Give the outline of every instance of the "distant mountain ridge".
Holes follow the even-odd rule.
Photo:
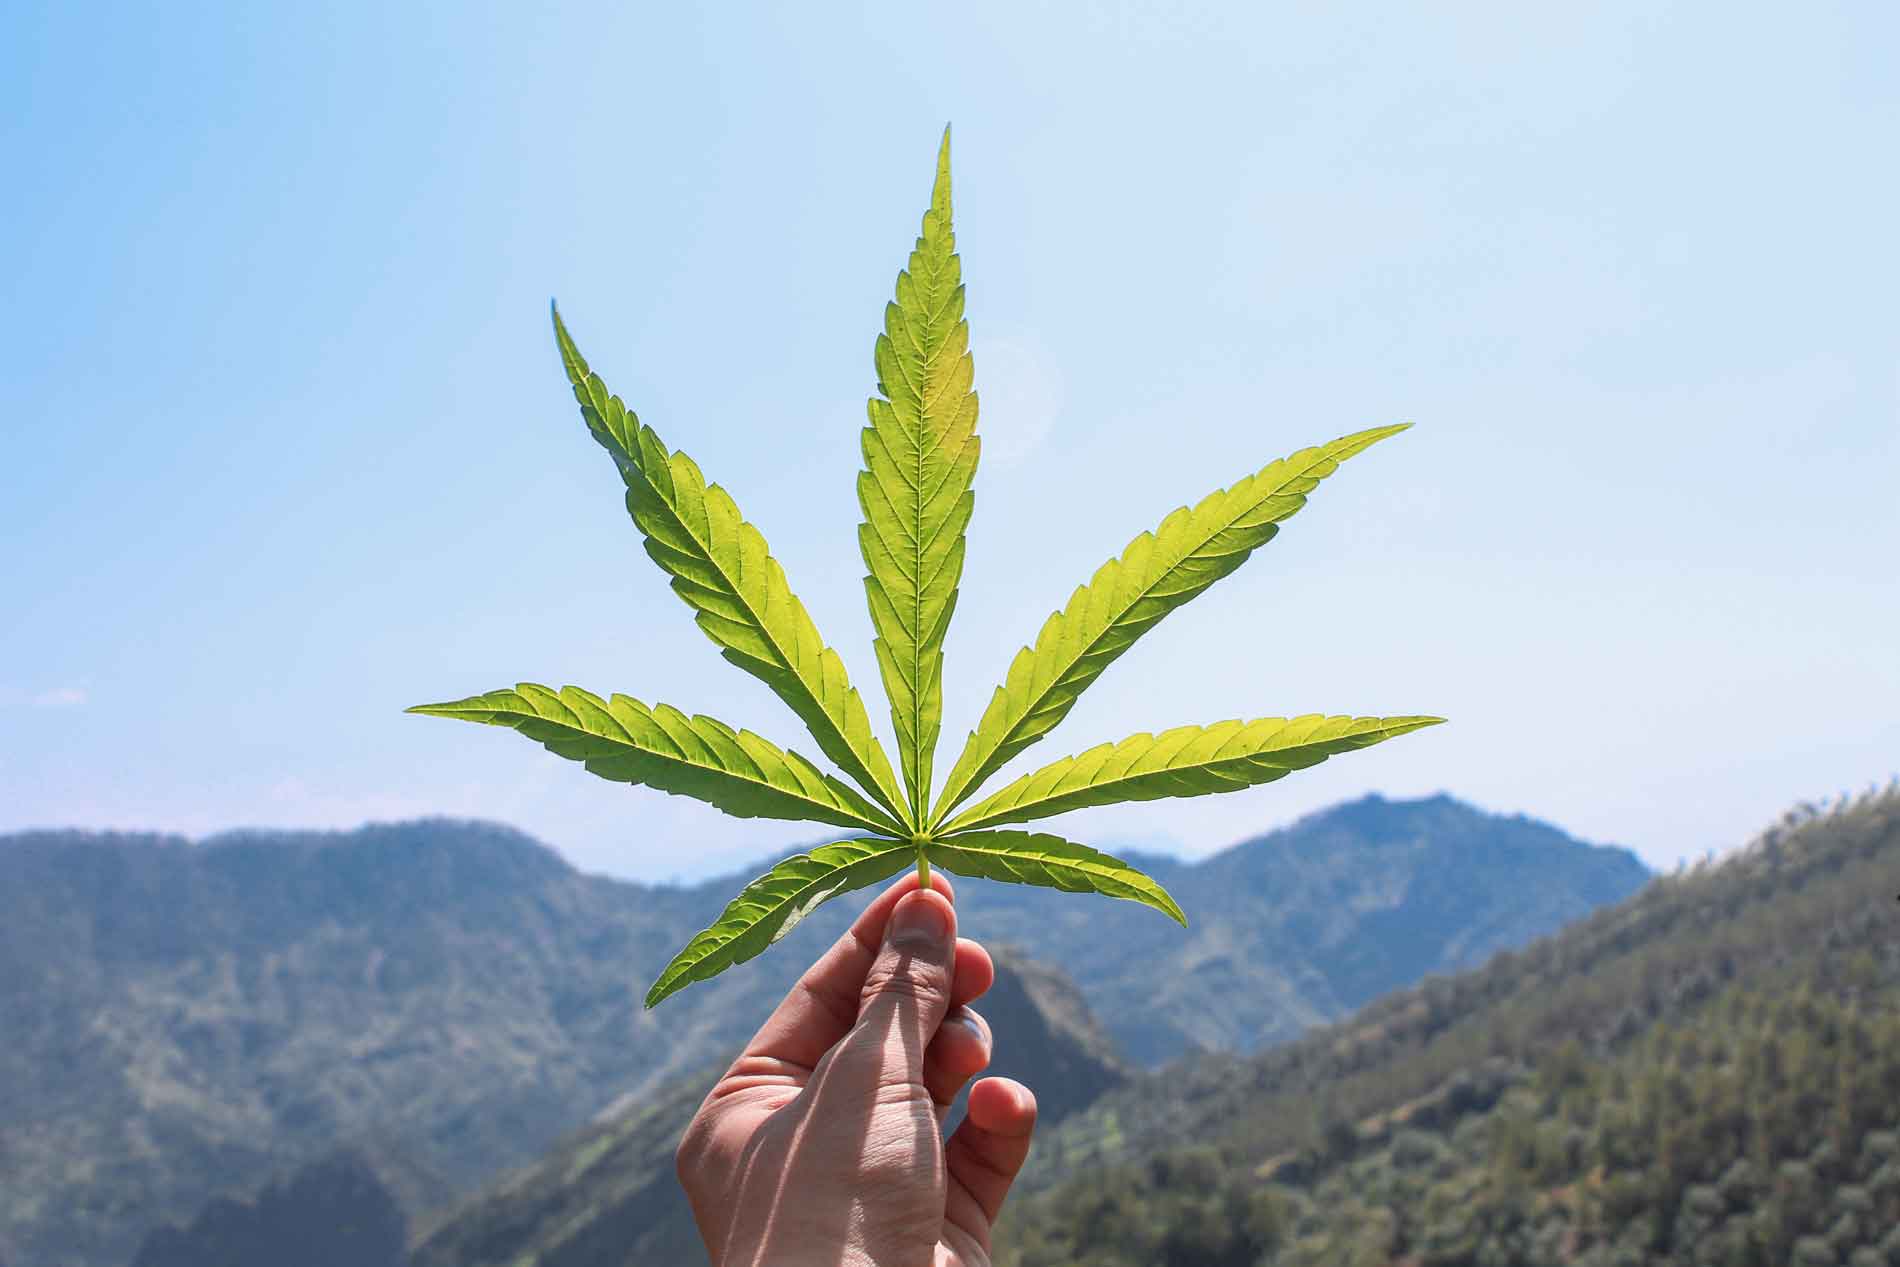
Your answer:
[[[686,887],[653,887],[583,875],[524,834],[494,825],[433,820],[335,833],[236,833],[199,845],[164,836],[42,832],[0,837],[0,1009],[10,1042],[0,1046],[0,1257],[13,1267],[124,1262],[151,1228],[355,1143],[398,1161],[391,1172],[408,1213],[442,1208],[505,1168],[528,1160],[617,1097],[638,1096],[702,1065],[742,1039],[862,900],[827,905],[771,953],[646,1013],[639,996],[661,964],[756,871]],[[1149,1065],[1194,1048],[1250,1050],[1341,1015],[1375,993],[1524,942],[1643,884],[1649,875],[1628,851],[1583,845],[1531,820],[1499,818],[1441,796],[1417,802],[1365,798],[1197,863],[1144,858],[1190,913],[1188,933],[1136,905],[967,880],[958,889],[965,931],[1062,967],[1131,1058]]]
[[[1442,794],[1415,800],[1389,800],[1374,794],[1324,810],[1196,862],[1142,855],[1141,864],[1172,891],[1190,918],[1186,933],[1123,903],[1105,911],[1091,904],[1051,902],[1046,892],[981,884],[971,898],[985,938],[1016,941],[1037,957],[1060,965],[1074,978],[1123,1050],[1139,1064],[1157,1065],[1193,1050],[1247,1051],[1291,1037],[1423,976],[1474,967],[1499,950],[1519,945],[1638,890],[1651,874],[1628,850],[1580,843],[1551,825],[1522,815],[1492,815]]]
[[[249,1201],[213,1200],[186,1228],[160,1227],[140,1248],[130,1267],[317,1267],[408,1267],[405,1220],[400,1205],[366,1159],[348,1151],[307,1165],[282,1183],[273,1183]]]

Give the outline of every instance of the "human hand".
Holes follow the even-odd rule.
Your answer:
[[[955,935],[954,895],[947,877],[933,871],[931,891],[921,891],[914,871],[884,891],[800,980],[700,1106],[676,1153],[678,1173],[715,1267],[989,1267],[990,1229],[1027,1155],[1036,1115],[1035,1097],[1016,1081],[990,1077],[972,1087],[966,1117],[946,1145],[940,1133],[947,1108],[965,1082],[988,1064],[992,1040],[986,1023],[966,1006],[990,987],[995,970],[986,950]]]

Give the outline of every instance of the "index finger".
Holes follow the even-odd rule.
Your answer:
[[[864,980],[881,946],[885,926],[898,899],[920,887],[916,871],[908,871],[868,905],[845,934],[808,969],[752,1039],[739,1061],[783,1062],[807,1071],[856,1024]],[[947,876],[933,868],[930,886],[954,903],[954,891]]]

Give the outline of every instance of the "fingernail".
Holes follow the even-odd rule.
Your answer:
[[[992,1041],[987,1024],[974,1010],[966,1007],[952,1014],[947,1020],[960,1024],[973,1033],[988,1048]]]
[[[887,939],[893,946],[917,951],[938,951],[948,939],[949,928],[947,916],[936,901],[911,894],[898,903],[887,925]]]

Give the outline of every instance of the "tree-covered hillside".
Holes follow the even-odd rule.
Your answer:
[[[1729,1267],[1900,1267],[1900,871],[1900,787],[1822,813],[1800,812],[1727,861],[1661,880],[1636,897],[1473,972],[1394,993],[1342,1023],[1250,1060],[1210,1059],[1132,1083],[1053,1133],[1038,1149],[1040,1192],[1010,1213],[999,1263],[1020,1267],[1285,1267],[1348,1263],[1420,1267],[1683,1264]]]
[[[247,1201],[214,1200],[185,1228],[162,1227],[143,1243],[129,1267],[356,1267],[407,1267],[405,1220],[400,1205],[367,1159],[346,1151],[310,1164],[280,1183],[273,1183]]]
[[[662,964],[757,871],[686,887],[643,886],[580,874],[531,839],[499,826],[434,820],[334,833],[237,833],[200,844],[164,837],[49,832],[0,837],[0,1255],[15,1267],[124,1262],[155,1227],[188,1221],[212,1198],[249,1199],[261,1186],[348,1146],[372,1155],[414,1224],[540,1152],[614,1102],[640,1096],[715,1059],[744,1037],[860,904],[847,899],[821,908],[772,953],[647,1012],[640,996]],[[1530,819],[1494,815],[1439,797],[1352,802],[1196,864],[1144,858],[1190,912],[1190,931],[1133,904],[971,880],[958,885],[964,931],[991,944],[1010,943],[1068,973],[1121,1048],[1142,1064],[1196,1048],[1248,1050],[1344,1014],[1372,994],[1524,942],[1638,888],[1648,875],[1627,851],[1583,844]]]

